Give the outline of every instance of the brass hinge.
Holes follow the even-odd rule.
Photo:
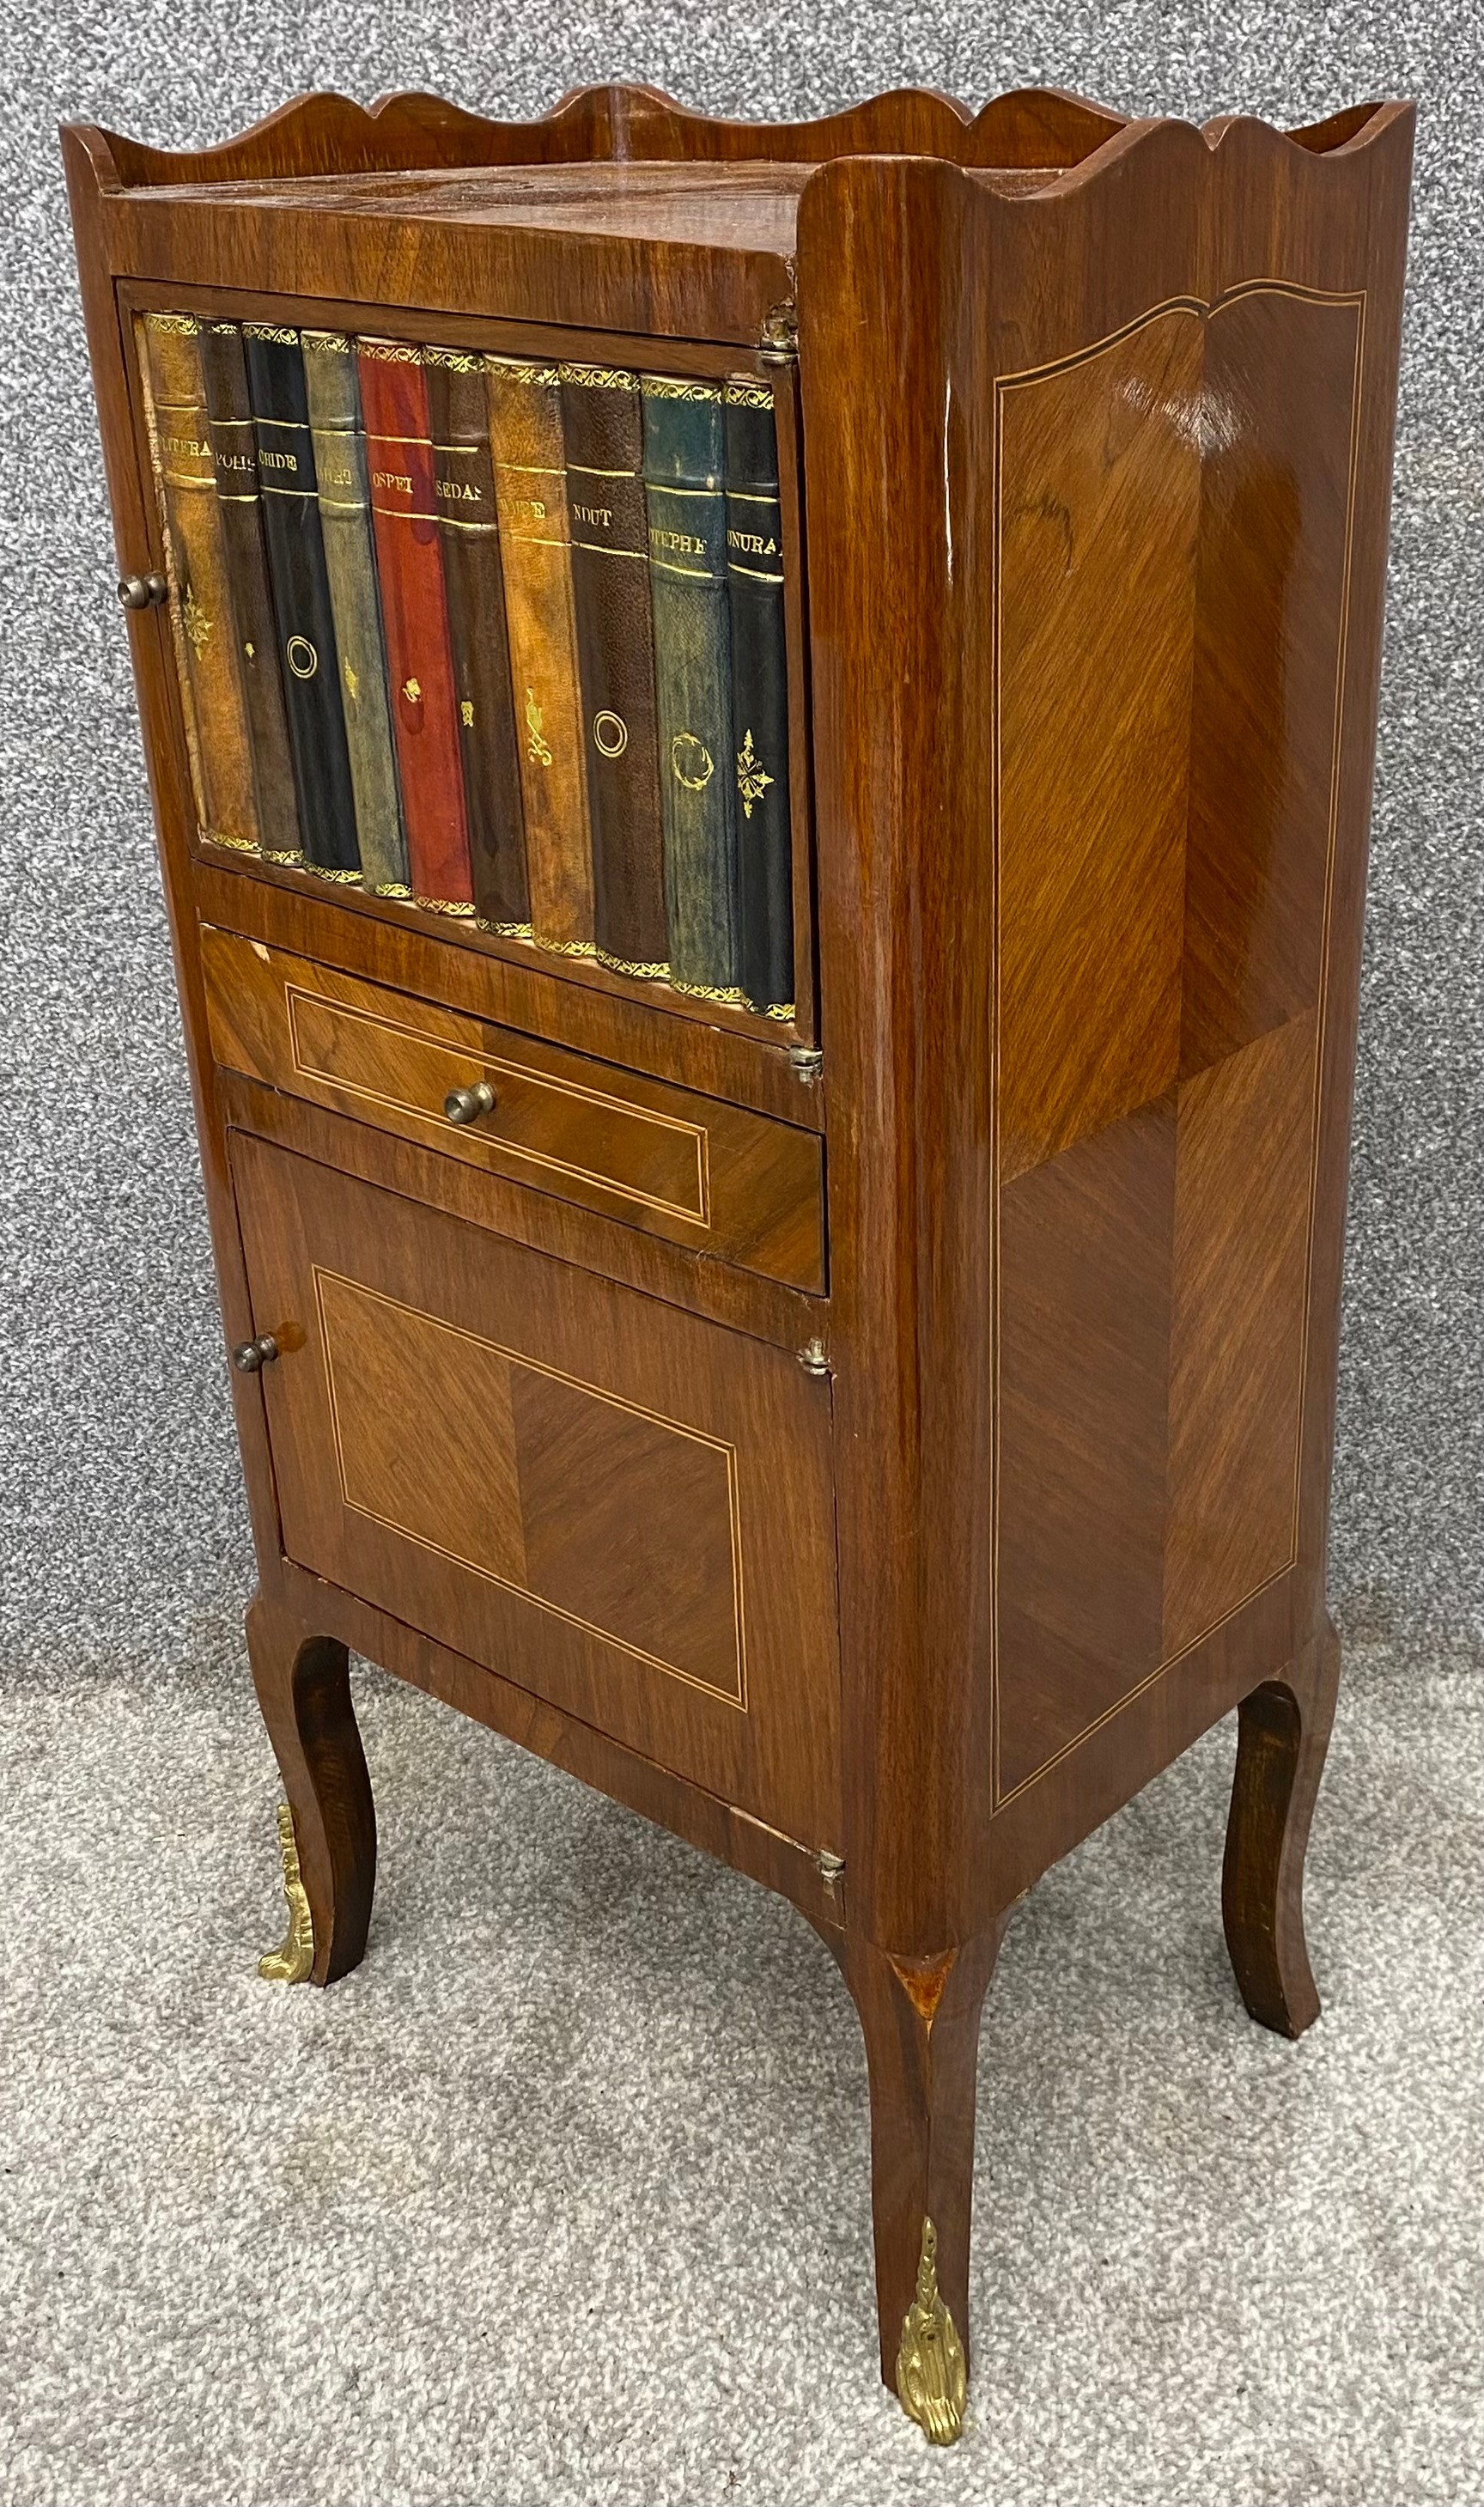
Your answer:
[[[815,1858],[821,1877],[827,1887],[833,1890],[839,1883],[845,1871],[845,1858],[827,1850],[820,1850]]]
[[[797,1045],[789,1048],[788,1059],[794,1073],[806,1085],[813,1085],[822,1073],[823,1058],[822,1049]]]
[[[833,1370],[821,1339],[815,1336],[797,1353],[799,1362],[806,1372],[817,1378],[829,1378]]]

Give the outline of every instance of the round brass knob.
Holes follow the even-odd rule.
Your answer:
[[[168,598],[168,587],[164,577],[153,573],[144,577],[132,575],[122,578],[117,587],[119,600],[127,609],[141,610],[154,605],[162,605]]]
[[[488,1082],[482,1081],[472,1085],[451,1091],[444,1100],[444,1112],[450,1122],[458,1125],[471,1124],[493,1109],[495,1103],[494,1091]]]
[[[237,1370],[247,1373],[256,1373],[279,1356],[278,1344],[271,1334],[265,1334],[235,1346],[232,1353],[233,1364]]]

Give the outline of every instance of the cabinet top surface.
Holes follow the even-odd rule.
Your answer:
[[[783,253],[793,249],[798,197],[813,166],[769,163],[731,166],[652,164],[432,168],[159,187],[154,198],[254,209],[272,208],[319,218],[326,214],[409,219],[492,228],[539,228],[571,235],[686,242]]]
[[[153,187],[155,200],[295,212],[301,215],[409,219],[492,229],[538,229],[567,235],[684,243],[787,255],[794,250],[799,197],[816,167],[809,164],[768,161],[730,164],[663,163],[436,168],[313,175]],[[975,179],[997,192],[1025,193],[1055,181],[1059,168],[976,169]]]

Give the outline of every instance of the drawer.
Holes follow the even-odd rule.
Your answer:
[[[839,1847],[839,1707],[830,1389],[786,1353],[253,1138],[233,1136],[232,1162],[256,1330],[277,1344],[261,1376],[284,1548],[291,1559],[812,1847]]]
[[[814,1133],[652,1079],[205,925],[200,937],[212,1049],[218,1065],[706,1254],[809,1291],[824,1287],[822,1144]],[[454,1092],[486,1091],[488,1103],[466,1122],[452,1121],[444,1107]]]

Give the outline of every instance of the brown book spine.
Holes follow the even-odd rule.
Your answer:
[[[261,850],[244,687],[239,671],[233,606],[204,396],[198,322],[189,314],[152,313],[145,316],[144,329],[160,494],[170,550],[171,603],[177,654],[184,658],[183,700],[194,728],[202,834],[242,851]]]
[[[629,371],[566,363],[561,368],[571,558],[592,840],[597,952],[600,961],[624,972],[658,980],[670,974],[656,717],[655,672],[638,376]]]
[[[545,947],[568,954],[594,956],[593,879],[567,512],[560,376],[557,367],[490,356],[486,361],[489,434],[495,474],[512,677],[525,810],[525,849],[533,937]]]
[[[245,696],[263,852],[271,859],[302,864],[303,853],[283,690],[277,658],[278,638],[268,575],[256,441],[240,330],[235,322],[202,320],[199,337],[202,377],[239,661]]]
[[[484,926],[511,936],[531,937],[520,761],[513,703],[503,576],[483,359],[478,353],[428,345],[422,351],[428,404],[476,914]]]

